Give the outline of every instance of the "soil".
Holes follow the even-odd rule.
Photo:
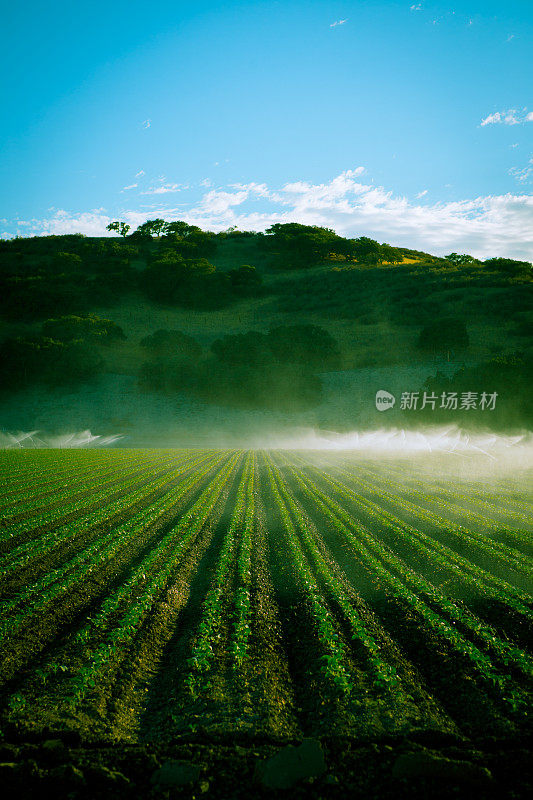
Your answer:
[[[121,798],[184,798],[270,798],[277,797],[304,798],[374,798],[378,800],[396,800],[427,797],[440,798],[524,798],[532,796],[533,786],[531,751],[533,736],[524,734],[518,737],[470,739],[424,730],[414,732],[408,736],[361,740],[346,738],[322,738],[320,743],[324,756],[325,770],[321,775],[301,778],[284,791],[270,788],[261,781],[258,765],[279,752],[286,744],[274,740],[208,736],[199,734],[177,739],[171,744],[117,745],[107,742],[84,744],[76,734],[46,730],[30,739],[18,737],[15,731],[6,731],[4,743],[0,745],[0,775],[5,792],[18,798],[63,798],[84,800]],[[437,765],[432,778],[420,764]],[[159,783],[162,774],[171,775],[171,783]],[[448,765],[449,775],[442,774],[441,764]],[[409,770],[404,769],[407,753]]]

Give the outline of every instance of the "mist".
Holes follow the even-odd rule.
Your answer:
[[[0,431],[0,449],[19,449],[23,448],[32,449],[55,448],[60,449],[94,447],[106,447],[114,444],[124,437],[120,435],[105,436],[101,435],[93,435],[90,430],[77,431],[70,433],[55,435],[40,431],[35,430],[26,432],[21,431],[15,432],[8,432]]]
[[[330,456],[339,455],[357,461],[406,461],[436,475],[448,472],[462,478],[478,478],[507,474],[516,478],[520,472],[533,467],[533,433],[529,431],[514,435],[469,432],[456,426],[444,426],[359,430],[341,433],[308,427],[281,427],[277,430],[265,425],[245,434],[239,434],[229,428],[211,429],[209,436],[205,430],[202,437],[195,436],[195,443],[177,431],[169,431],[165,438],[160,430],[152,443],[141,430],[132,435],[122,433],[106,434],[93,433],[88,429],[59,433],[50,433],[40,430],[8,432],[0,432],[0,449],[11,449],[137,447],[143,448],[158,447],[173,448],[201,446],[213,448],[306,451],[306,457],[312,456],[317,463]]]

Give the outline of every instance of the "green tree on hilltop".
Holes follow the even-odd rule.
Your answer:
[[[161,237],[167,232],[168,224],[165,220],[158,218],[154,220],[149,220],[142,224],[136,229],[135,233],[141,237],[145,235],[150,237]]]
[[[454,252],[444,257],[446,258],[444,259],[455,266],[464,266],[473,265],[479,263],[474,257],[468,254],[459,254]]]
[[[129,231],[131,226],[124,222],[118,221],[114,221],[105,227],[109,231],[114,231],[118,233],[122,236],[125,237]]]

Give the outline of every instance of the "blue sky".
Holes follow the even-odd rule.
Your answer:
[[[80,8],[70,2],[30,2],[3,9],[0,168],[0,236],[79,231],[98,236],[110,219],[121,218],[135,224],[155,216],[188,219],[216,231],[234,225],[260,230],[278,219],[328,225],[348,236],[369,235],[383,241],[430,250],[533,258],[533,68],[533,3],[529,0],[473,0],[322,2],[287,0],[280,2],[93,2]]]

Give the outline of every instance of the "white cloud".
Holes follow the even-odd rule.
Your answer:
[[[514,167],[509,170],[509,174],[513,176],[517,181],[521,183],[525,183],[530,182],[530,178],[533,177],[533,157],[531,157],[528,162],[525,168],[520,168]]]
[[[520,124],[521,120],[517,118],[515,110],[509,110],[505,115],[502,121],[507,125],[513,125]]]
[[[171,193],[177,192],[186,187],[180,184],[174,183],[166,183],[160,186],[152,187],[140,193],[143,195],[153,195]]]
[[[248,199],[249,194],[245,189],[233,192],[229,192],[221,190],[213,189],[206,193],[195,210],[196,213],[205,218],[215,222],[215,226],[217,217],[225,217],[231,210],[233,206],[241,205],[244,201]]]
[[[262,198],[272,200],[274,196],[265,184],[252,182],[247,184],[237,183],[228,185],[228,189],[232,189],[235,191],[227,191],[223,189],[210,189],[203,197],[195,208],[191,209],[191,213],[196,213],[201,215],[205,218],[211,220],[211,224],[217,226],[217,218],[223,217],[229,213],[234,213],[230,210],[235,206],[242,205],[246,200]],[[205,188],[212,186],[209,181]]]
[[[26,221],[18,221],[18,225],[28,225],[33,235],[57,235],[73,233],[82,233],[89,236],[96,236],[107,235],[105,228],[113,218],[107,215],[104,209],[98,209],[73,215],[65,210],[56,209],[51,218],[44,220],[33,219]]]
[[[419,199],[425,196],[428,192],[428,190],[426,189],[424,190],[423,190],[416,195],[416,198]]]
[[[495,112],[490,114],[480,122],[481,127],[491,124],[499,123],[503,121],[501,112]]]
[[[421,11],[422,9],[422,3],[417,3],[419,4],[414,4],[410,6],[410,10],[413,11]]]
[[[513,34],[509,34],[506,39],[506,42],[508,42],[512,41],[515,37],[515,35]]]
[[[125,192],[132,189],[137,187],[138,186],[137,182],[132,184],[124,187],[119,191],[124,192]]]
[[[145,129],[147,129],[151,127],[151,119],[148,118],[142,122],[142,127]]]
[[[345,19],[340,19],[330,24],[330,27],[334,27],[338,26],[343,25],[349,20]]]
[[[483,127],[492,124],[498,124],[513,125],[522,124],[526,122],[533,121],[533,112],[526,113],[528,112],[525,108],[523,113],[517,111],[516,109],[508,109],[510,110],[493,112],[481,121],[480,126]]]
[[[144,170],[141,169],[135,174],[135,178],[138,178],[144,176],[145,174]]]
[[[178,218],[211,230],[223,230],[233,225],[247,230],[263,230],[274,223],[294,221],[333,228],[341,235],[352,237],[363,235],[400,246],[411,247],[442,255],[451,252],[468,252],[478,257],[501,256],[530,259],[533,248],[533,196],[526,194],[489,195],[463,200],[422,205],[378,186],[358,181],[362,168],[345,171],[328,182],[316,184],[301,180],[289,183],[277,188],[260,183],[239,184],[207,190],[196,202],[177,208],[161,206],[144,211],[115,209],[111,217],[102,208],[79,214],[70,214],[62,210],[54,210],[49,219],[29,221],[31,233],[60,233],[81,232],[90,235],[106,235],[106,225],[113,219],[123,219],[133,227],[155,216],[171,219]]]
[[[327,184],[313,184],[303,181],[287,184],[275,191],[270,190],[268,198],[273,208],[259,211],[242,207],[248,199],[246,191],[208,193],[196,207],[192,207],[184,218],[201,226],[221,230],[235,224],[242,229],[263,230],[274,222],[298,221],[307,224],[315,224],[333,228],[342,235],[352,236],[365,235],[395,244],[442,254],[452,251],[469,252],[479,257],[495,255],[523,258],[531,257],[533,241],[533,197],[526,195],[508,195],[480,197],[468,200],[421,206],[380,187],[355,181],[354,171],[345,171]]]
[[[248,184],[237,183],[233,184],[229,184],[229,187],[236,189],[240,191],[246,191],[250,195],[255,195],[259,197],[268,197],[270,193],[266,184],[260,184],[252,182]]]

